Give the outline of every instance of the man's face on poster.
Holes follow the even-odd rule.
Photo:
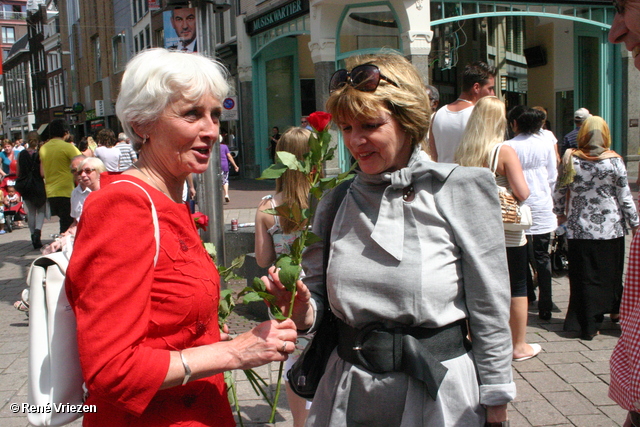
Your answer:
[[[193,42],[196,37],[196,25],[195,8],[183,8],[179,9],[173,9],[171,21],[173,27],[184,46],[186,46]]]

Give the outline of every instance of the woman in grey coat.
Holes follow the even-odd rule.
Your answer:
[[[495,182],[489,170],[433,163],[420,148],[429,127],[430,110],[426,91],[417,70],[399,54],[381,54],[347,59],[348,70],[338,70],[332,78],[327,109],[342,132],[345,144],[359,164],[358,173],[342,201],[335,201],[332,192],[321,200],[314,222],[314,233],[322,237],[330,226],[330,240],[308,247],[302,265],[307,276],[298,285],[299,291],[293,317],[300,331],[314,330],[323,316],[326,300],[339,320],[339,344],[329,360],[308,417],[307,426],[507,426],[507,403],[516,396],[511,370],[512,347],[509,326],[510,291],[501,215]],[[277,279],[277,272],[272,267],[269,279],[262,278],[284,308],[289,297]],[[325,283],[323,279],[323,244],[330,245]],[[329,205],[341,203],[334,219]]]

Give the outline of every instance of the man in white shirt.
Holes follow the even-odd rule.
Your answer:
[[[472,64],[466,66],[463,75],[462,92],[457,100],[440,108],[433,117],[429,139],[429,153],[433,161],[443,163],[453,163],[455,152],[459,144],[474,105],[480,99],[485,96],[495,95],[495,84],[496,68],[478,60]]]

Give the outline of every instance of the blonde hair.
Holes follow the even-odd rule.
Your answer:
[[[326,104],[326,109],[333,117],[334,122],[343,122],[349,119],[367,120],[379,117],[381,109],[386,110],[395,118],[409,137],[410,142],[414,146],[423,142],[426,138],[430,124],[431,109],[426,87],[418,71],[409,61],[399,54],[387,50],[379,54],[358,55],[345,59],[348,71],[359,65],[368,64],[376,65],[382,73],[397,83],[398,87],[381,78],[377,89],[372,92],[361,91],[347,84],[330,94]]]
[[[579,130],[577,137],[578,148],[582,148],[588,144],[591,138],[592,131],[597,130],[601,133],[603,140],[603,148],[609,149],[611,145],[611,138],[609,126],[603,118],[598,116],[591,116],[585,120]]]
[[[291,170],[287,170],[280,178],[276,179],[276,193],[282,193],[282,204],[290,206],[297,205],[302,209],[307,209],[309,206],[309,197],[310,183],[307,177],[303,172]],[[309,152],[310,147],[308,143],[311,132],[306,129],[298,127],[291,127],[282,134],[276,145],[276,151],[284,151],[295,155],[298,160],[303,160],[304,155]],[[281,226],[283,233],[288,234],[300,230],[306,226],[306,224],[297,224],[285,217],[280,216],[281,222]]]
[[[494,96],[487,96],[480,99],[476,104],[471,114],[460,143],[455,154],[455,162],[463,166],[486,167],[489,161],[489,155],[496,144],[504,141],[505,133],[507,122],[505,105],[501,100]]]

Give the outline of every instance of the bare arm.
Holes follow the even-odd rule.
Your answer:
[[[194,184],[193,178],[193,174],[189,174],[187,177],[187,180],[189,195],[192,198],[190,199],[195,199],[196,195],[196,190]]]
[[[275,262],[276,256],[272,237],[267,230],[275,223],[273,216],[262,211],[271,207],[268,200],[263,200],[256,213],[255,226],[255,254],[257,264],[261,267],[268,267]]]
[[[524,176],[522,169],[522,167],[516,152],[513,148],[507,145],[503,145],[499,152],[498,165],[496,172],[500,175],[506,176],[514,196],[520,201],[524,201],[529,197],[530,191]]]
[[[232,340],[182,350],[183,355],[191,371],[191,380],[208,377],[228,370],[253,368],[274,361],[284,361],[295,349],[295,342],[297,335],[293,321],[288,319],[282,322],[273,320],[264,322]],[[178,351],[171,351],[169,368],[160,389],[164,389],[181,385],[186,375],[185,368]]]
[[[437,163],[438,157],[437,150],[435,144],[435,139],[432,130],[430,130],[429,135],[429,148],[428,153],[433,161]]]
[[[227,156],[229,161],[233,166],[236,172],[240,169],[239,168],[235,162],[234,158],[231,153],[227,153]]]

